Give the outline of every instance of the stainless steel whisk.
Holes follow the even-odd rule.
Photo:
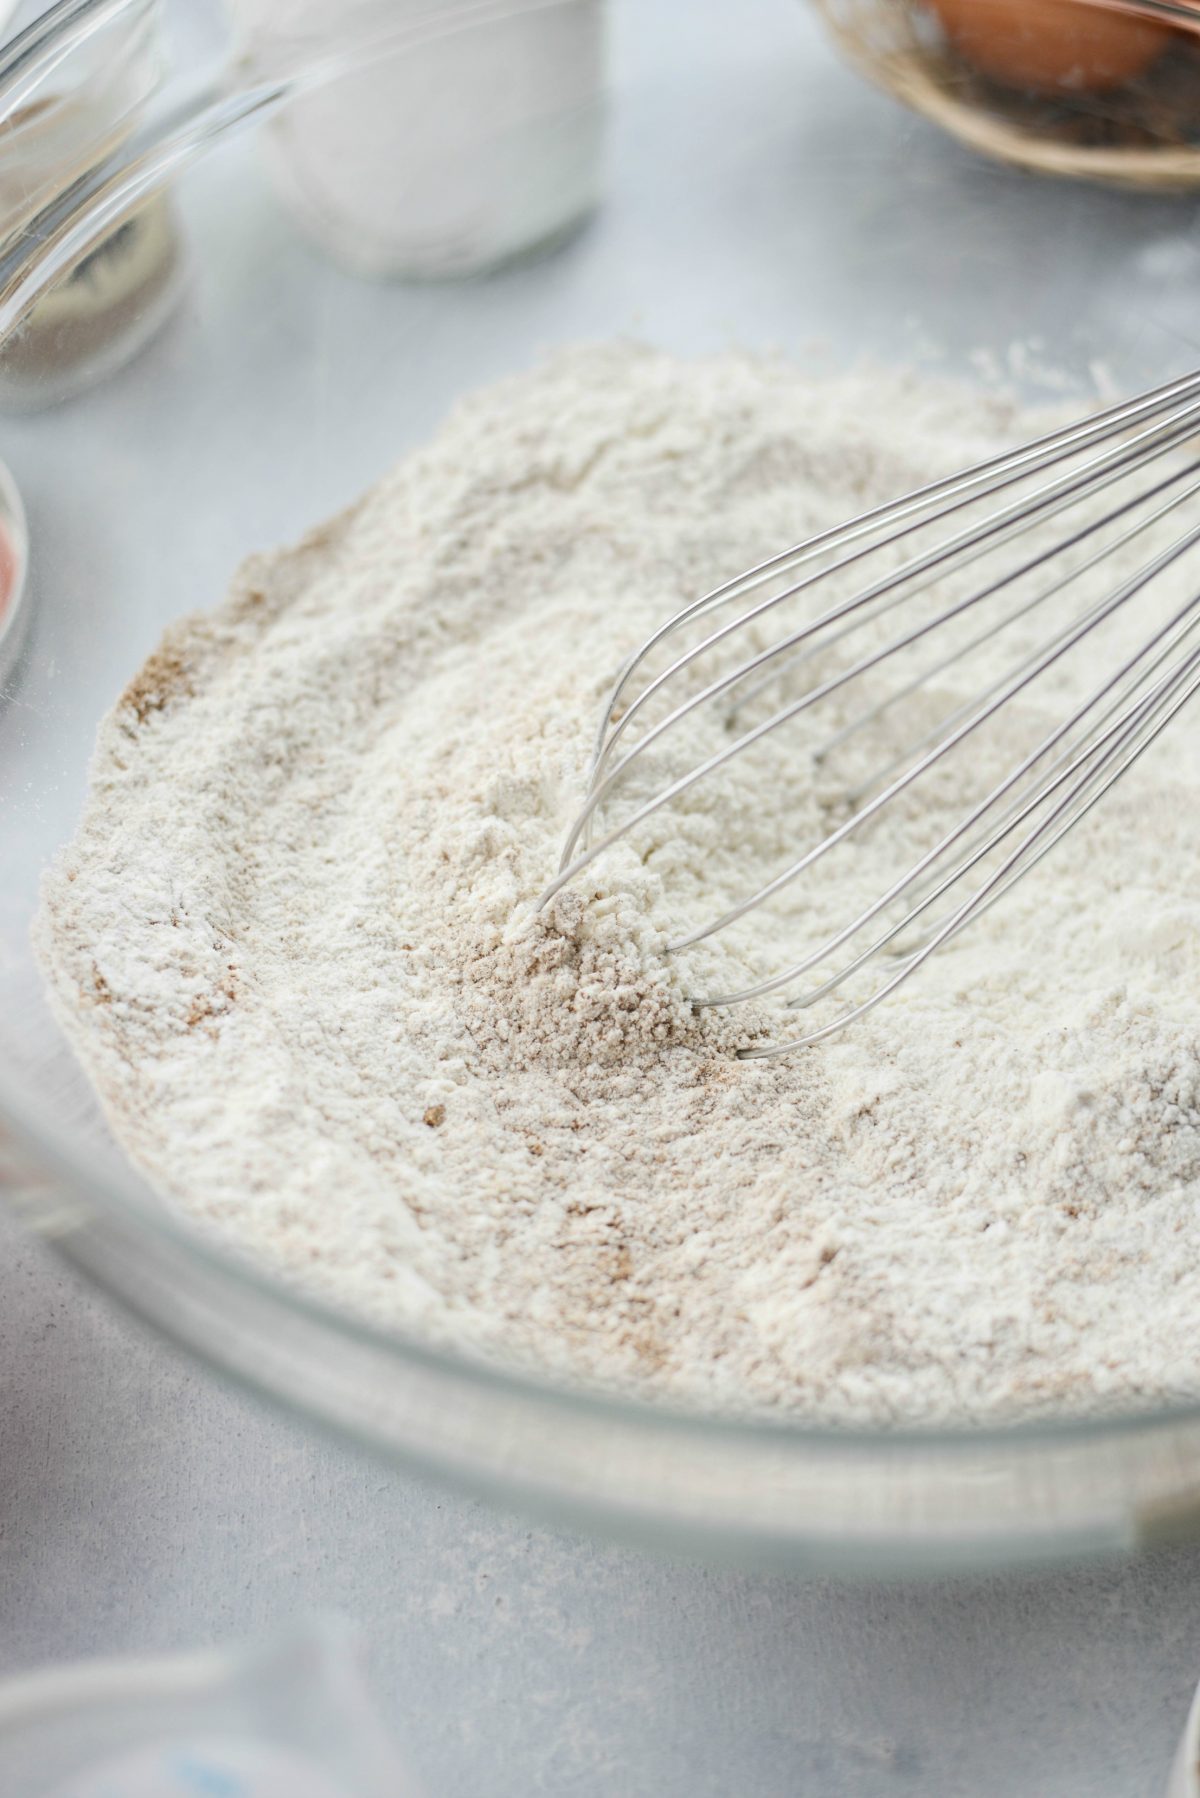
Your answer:
[[[745,1056],[769,1056],[818,1042],[878,1005],[1034,867],[1125,773],[1200,688],[1200,556],[1190,585],[1180,564],[1200,543],[1200,371],[915,491],[802,542],[686,605],[641,645],[623,666],[605,704],[584,802],[566,838],[558,874],[539,899],[539,908],[642,822],[818,706],[838,708],[836,727],[821,740],[812,761],[823,766],[859,734],[885,726],[898,734],[879,765],[844,794],[843,815],[774,876],[669,947],[680,950],[731,927],[853,840],[961,748],[975,756],[980,733],[1074,650],[1099,657],[1098,639],[1131,601],[1146,615],[1145,634],[1094,671],[1095,684],[1046,728],[1039,722],[1029,748],[905,865],[842,925],[786,966],[740,991],[696,996],[696,1006],[737,1005],[804,982],[787,1004],[805,1009],[857,977],[866,983],[832,1020],[788,1040],[747,1047]],[[712,723],[718,734],[710,754],[656,785],[621,816],[618,803],[633,773],[656,769],[684,719]],[[979,689],[928,721],[925,715],[943,677],[985,654],[991,664]],[[1005,632],[1041,619],[1044,632],[1005,651]],[[805,684],[757,717],[770,691],[798,678]],[[777,636],[766,636],[797,605],[805,614]],[[1126,572],[1105,583],[1104,572],[1119,552]]]

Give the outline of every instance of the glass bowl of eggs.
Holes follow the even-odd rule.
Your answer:
[[[1165,193],[1200,186],[1200,7],[1192,0],[816,0],[841,51],[872,80],[976,151],[1030,170]]]

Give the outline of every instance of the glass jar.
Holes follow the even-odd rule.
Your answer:
[[[226,0],[239,39],[242,66],[265,75],[301,54],[318,58],[332,43],[380,38],[381,52],[365,65],[288,103],[266,133],[269,159],[277,190],[306,230],[343,264],[360,273],[430,278],[474,274],[551,242],[586,218],[598,196],[602,132],[603,0],[514,9],[446,35],[389,53],[385,41],[396,28],[427,13],[415,0],[353,0],[333,10],[325,0]]]
[[[182,260],[179,233],[168,193],[160,190],[126,211],[38,302],[0,353],[0,406],[15,411],[51,403],[114,370],[134,355],[165,320],[182,288]],[[145,104],[157,87],[162,72],[158,0],[138,0],[102,19],[71,57],[28,79],[28,93],[6,111],[0,138],[0,236],[8,240],[20,233],[52,197],[99,170],[135,133]]]

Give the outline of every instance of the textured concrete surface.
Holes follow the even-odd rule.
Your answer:
[[[433,1798],[726,1798],[890,1798],[1158,1798],[1200,1663],[1200,1555],[1172,1551],[1133,1564],[1049,1575],[914,1585],[806,1583],[677,1564],[539,1529],[354,1458],[225,1390],[123,1321],[5,1223],[0,1238],[0,1673],[92,1653],[151,1651],[268,1634],[313,1611],[339,1610],[361,1623],[371,1644],[375,1689]]]

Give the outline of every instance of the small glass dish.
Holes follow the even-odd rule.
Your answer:
[[[28,528],[20,495],[9,469],[0,463],[0,705],[7,686],[14,682],[27,635],[30,608],[28,573],[29,559]]]
[[[1004,79],[964,55],[946,29],[937,0],[815,0],[841,53],[873,82],[977,152],[1031,171],[1160,193],[1188,190],[1200,185],[1200,18],[1172,0],[1148,0],[1156,12],[1150,51],[1132,59],[1129,79],[1091,87],[1065,66],[1062,80],[1033,89],[1016,77]],[[1021,0],[1002,0],[994,30],[1011,32],[1025,10],[1035,31],[1038,6]],[[1085,19],[1088,0],[1071,0]],[[952,18],[964,13],[964,0],[955,0]],[[977,0],[980,7],[996,5],[997,0]]]
[[[0,1682],[0,1788],[11,1798],[272,1798],[404,1798],[415,1791],[372,1707],[361,1672],[359,1643],[350,1629],[336,1619],[320,1619],[261,1647],[125,1660],[96,1660],[37,1671]]]

